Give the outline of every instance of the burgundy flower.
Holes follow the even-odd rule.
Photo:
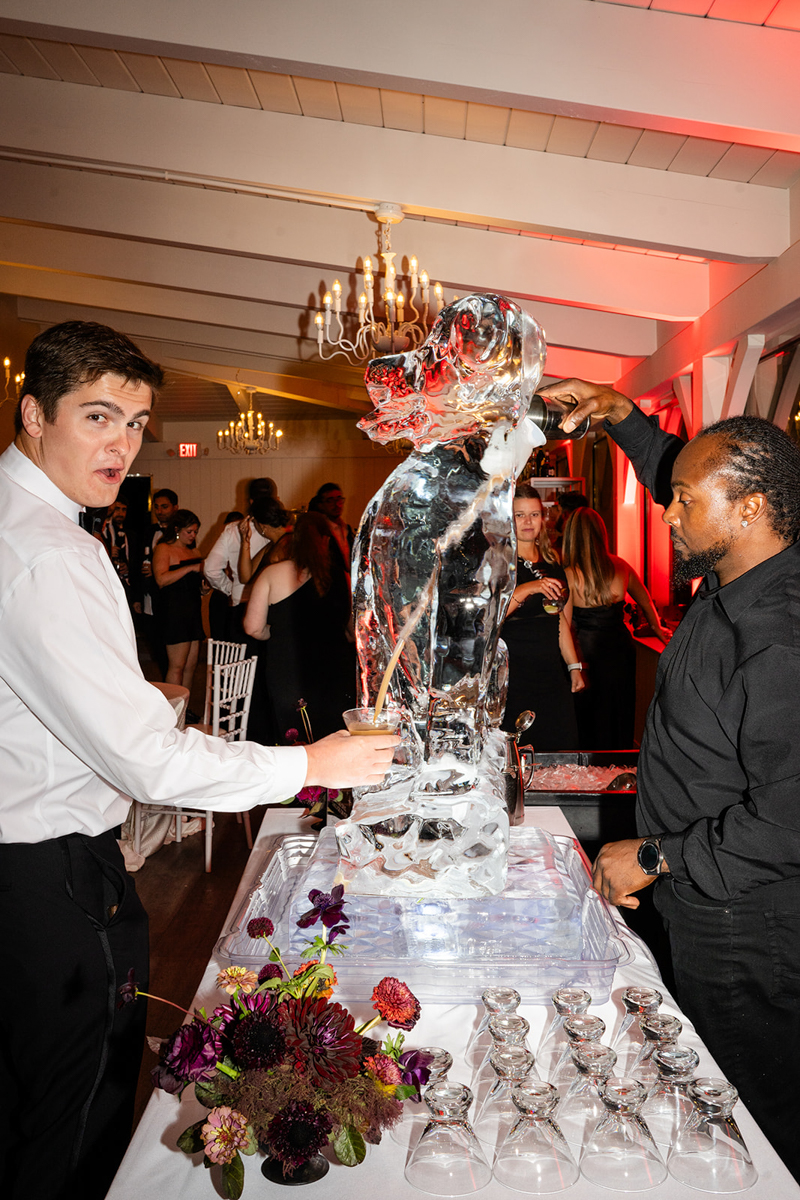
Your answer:
[[[358,1074],[361,1049],[361,1037],[355,1031],[354,1017],[337,1002],[329,1002],[322,997],[300,1000],[290,1000],[287,1004],[287,1040],[299,1069],[309,1069],[320,1082],[342,1080]]]
[[[419,1051],[409,1051],[402,1054],[399,1059],[399,1066],[402,1073],[402,1080],[403,1084],[414,1086],[417,1090],[416,1095],[409,1098],[415,1101],[421,1100],[421,1090],[427,1084],[430,1077],[430,1065],[432,1061],[432,1057]]]
[[[154,1086],[173,1094],[180,1092],[185,1083],[211,1079],[215,1074],[216,1064],[222,1053],[221,1039],[217,1030],[204,1022],[193,1022],[179,1028],[163,1046],[158,1063],[151,1073]]]
[[[240,1067],[267,1070],[281,1062],[287,1053],[287,1042],[284,1030],[280,1022],[260,1012],[254,1012],[239,1020],[234,1027],[231,1040],[234,1061]]]
[[[126,1005],[135,1001],[139,992],[139,988],[135,978],[135,973],[133,967],[128,971],[127,978],[127,982],[119,987],[118,992],[120,999],[117,1004],[117,1008],[120,1009]]]
[[[386,977],[374,988],[372,996],[373,1006],[391,1027],[407,1030],[411,1030],[418,1021],[420,1014],[420,1004],[406,984],[393,977]]]
[[[328,789],[318,785],[310,785],[301,789],[296,795],[297,800],[305,803],[310,806],[312,806],[324,798],[327,799],[327,795]]]
[[[230,1036],[233,1032],[231,1026],[248,1013],[257,1012],[267,1015],[274,1015],[275,1019],[282,1020],[283,1014],[274,992],[269,991],[248,994],[240,993],[234,1005],[223,1005],[214,1010],[212,1017],[222,1036]]]
[[[297,921],[298,928],[306,928],[315,924],[321,918],[325,927],[330,928],[338,926],[345,928],[349,925],[349,918],[342,912],[345,902],[343,898],[344,890],[343,885],[339,884],[333,887],[331,893],[327,894],[313,888],[307,895],[312,904],[312,908],[302,915]]]
[[[259,917],[248,922],[247,929],[248,937],[254,939],[263,938],[267,939],[271,938],[274,932],[274,924],[268,917]]]
[[[266,963],[261,969],[258,975],[258,980],[259,984],[271,979],[278,979],[282,978],[283,973],[280,967],[277,963]]]
[[[291,745],[299,742],[299,731],[295,728],[291,728],[285,731],[285,740]]]
[[[324,1109],[315,1109],[306,1102],[292,1100],[271,1119],[266,1135],[266,1143],[272,1155],[281,1161],[285,1174],[304,1164],[323,1148],[333,1127],[333,1117]]]

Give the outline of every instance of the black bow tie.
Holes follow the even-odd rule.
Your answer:
[[[98,531],[101,526],[107,510],[105,509],[87,509],[80,513],[78,518],[80,527],[93,535]]]

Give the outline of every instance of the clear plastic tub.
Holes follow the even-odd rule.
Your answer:
[[[422,1002],[478,1002],[485,987],[500,983],[516,987],[526,1003],[548,1003],[555,989],[571,983],[588,989],[597,1004],[609,998],[616,967],[630,961],[630,952],[617,934],[614,920],[604,900],[592,889],[586,863],[573,840],[529,828],[511,829],[508,882],[502,895],[470,900],[349,896],[346,911],[351,921],[346,954],[333,960],[338,980],[337,999],[365,1000],[384,974],[400,977]],[[319,836],[291,836],[272,839],[265,847],[266,868],[260,882],[240,908],[233,925],[218,944],[221,959],[258,970],[268,958],[266,943],[248,938],[247,923],[256,916],[268,916],[275,925],[274,943],[279,946],[290,970],[301,963],[300,953],[312,931],[297,928],[296,919],[309,908],[308,893],[312,888],[330,892],[339,854],[331,828]]]

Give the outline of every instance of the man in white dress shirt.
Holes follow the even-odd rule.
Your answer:
[[[172,708],[141,674],[125,593],[103,545],[78,525],[82,510],[110,505],[138,450],[162,373],[127,338],[99,325],[68,321],[35,338],[26,358],[25,392],[17,411],[17,440],[0,457],[0,918],[4,951],[0,985],[0,1088],[6,1112],[0,1126],[0,1195],[6,1200],[37,1195],[55,1200],[103,1198],[127,1143],[143,1034],[140,1004],[117,1009],[118,990],[132,967],[142,987],[147,979],[147,921],[119,853],[114,830],[125,819],[132,798],[232,811],[286,799],[306,784],[345,786],[382,779],[396,738],[350,738],[343,731],[309,747],[269,748],[249,743],[229,744],[191,730],[178,732]]]

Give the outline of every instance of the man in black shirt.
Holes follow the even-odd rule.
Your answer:
[[[605,429],[630,459],[640,480],[665,507],[664,520],[671,526],[678,578],[706,577],[661,659],[639,759],[637,837],[603,846],[594,867],[594,885],[612,904],[635,908],[637,891],[656,882],[654,900],[667,926],[679,1001],[792,1172],[800,1179],[800,1152],[792,1118],[798,1112],[796,1074],[800,1067],[800,703],[800,450],[780,429],[758,418],[733,418],[706,428],[685,446],[611,388],[572,380],[542,390],[579,403],[563,425],[567,430],[589,416],[605,419]]]

